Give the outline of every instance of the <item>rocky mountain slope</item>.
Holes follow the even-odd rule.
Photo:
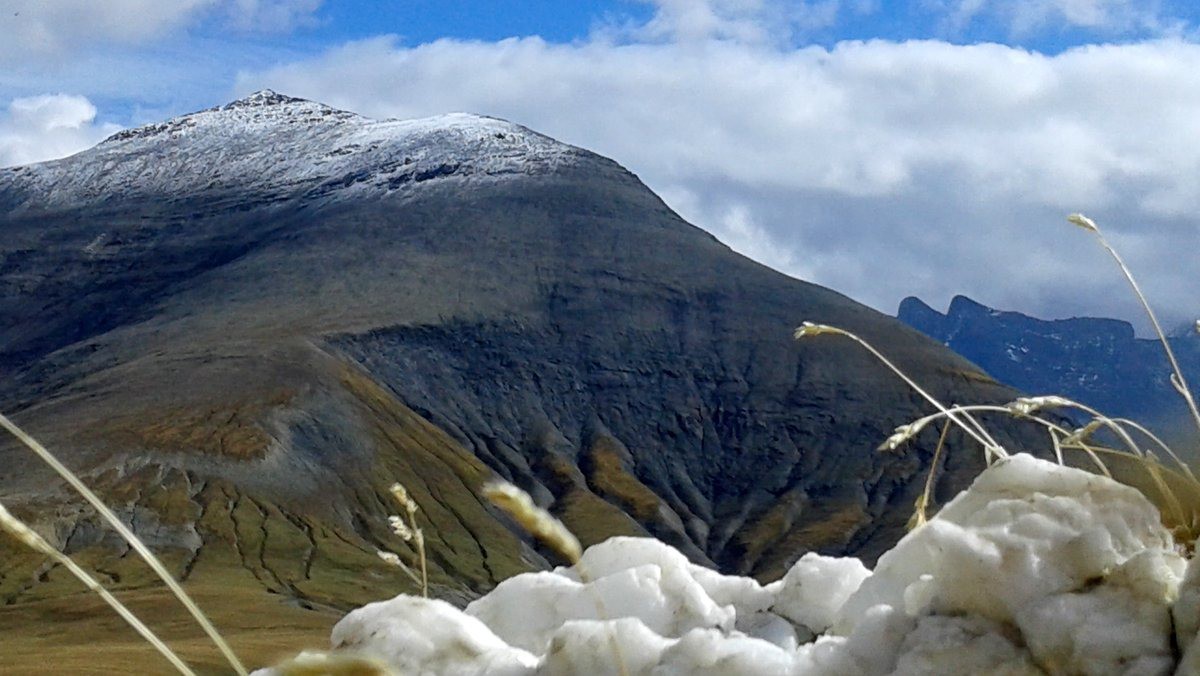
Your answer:
[[[914,297],[905,298],[899,306],[898,319],[950,347],[1000,381],[1031,394],[1061,394],[1096,408],[1108,415],[1149,422],[1171,438],[1194,434],[1184,403],[1169,381],[1170,367],[1158,340],[1136,338],[1132,325],[1122,320],[1099,318],[1075,318],[1063,320],[1042,320],[1019,313],[992,309],[963,296],[955,296],[944,315]],[[1200,338],[1191,327],[1184,327],[1171,337],[1172,346],[1189,382],[1200,382]]]
[[[832,291],[786,277],[740,256],[676,215],[632,174],[612,161],[501,120],[461,114],[414,121],[374,121],[311,102],[262,91],[231,104],[118,134],[90,150],[62,160],[0,171],[0,406],[81,472],[167,558],[190,587],[218,599],[216,614],[244,645],[306,626],[351,607],[413,586],[375,556],[380,548],[413,555],[387,528],[390,483],[402,481],[422,507],[435,595],[462,604],[516,572],[557,563],[478,497],[478,486],[494,474],[510,478],[561,517],[588,545],[614,534],[655,535],[702,564],[763,579],[777,576],[806,551],[873,557],[899,539],[937,436],[933,430],[902,454],[882,455],[874,449],[895,427],[929,410],[917,396],[852,343],[822,336],[797,346],[790,331],[802,319],[841,325],[874,342],[939,397],[956,402],[1008,400],[1013,394],[934,341]],[[0,497],[117,588],[150,595],[154,589],[142,567],[20,447],[0,441]],[[13,654],[39,655],[46,636],[29,632],[79,590],[58,570],[6,543],[0,551],[0,629]],[[978,451],[951,452],[941,493],[959,489],[981,466]],[[81,630],[56,651],[89,660],[91,637]]]

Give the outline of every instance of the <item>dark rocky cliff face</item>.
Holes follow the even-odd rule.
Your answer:
[[[7,383],[0,404],[90,478],[171,559],[188,582],[264,588],[305,606],[342,608],[412,588],[406,578],[377,560],[377,548],[412,554],[386,527],[389,483],[404,482],[422,507],[436,595],[463,601],[515,572],[554,561],[477,497],[480,483],[498,473],[528,490],[589,543],[619,533],[654,534],[701,562],[770,579],[809,549],[874,557],[900,537],[937,437],[933,430],[902,453],[883,455],[874,449],[895,427],[928,412],[928,406],[856,345],[827,336],[795,344],[790,332],[802,319],[834,324],[863,334],[944,401],[1006,401],[1015,394],[934,341],[837,293],[784,276],[742,257],[680,218],[617,163],[497,120],[462,115],[410,123],[375,122],[308,102],[263,93],[240,103],[120,136],[72,159],[0,172],[0,367]],[[136,565],[23,451],[10,443],[0,448],[0,494],[122,586],[146,585]],[[64,583],[55,573],[30,584],[39,562],[5,549],[0,592],[10,605],[53,597]],[[979,467],[981,454],[954,435],[941,493],[957,490]]]
[[[1136,338],[1133,327],[1125,321],[1101,318],[1078,318],[1046,321],[1015,312],[998,311],[958,295],[943,315],[916,298],[907,298],[899,305],[898,319],[950,347],[998,380],[1030,394],[1060,394],[1089,405],[1112,417],[1125,417],[1153,424],[1173,438],[1195,435],[1185,405],[1169,381],[1170,367],[1158,340]],[[1190,384],[1200,383],[1200,336],[1189,330],[1180,330],[1170,341]]]

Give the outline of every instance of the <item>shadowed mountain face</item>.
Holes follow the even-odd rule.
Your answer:
[[[617,163],[500,120],[464,115],[382,123],[265,91],[230,105],[120,134],[71,159],[0,171],[0,404],[92,481],[192,585],[273,591],[292,608],[343,608],[413,588],[403,574],[377,560],[377,548],[412,554],[387,528],[388,484],[402,481],[421,505],[435,595],[465,601],[515,572],[556,563],[477,497],[479,484],[498,473],[528,490],[588,543],[616,534],[654,534],[706,564],[770,579],[808,550],[875,556],[900,536],[938,434],[932,430],[899,455],[874,451],[894,427],[929,412],[922,400],[853,343],[824,335],[797,345],[790,332],[802,319],[834,324],[862,334],[946,402],[1001,401],[1014,396],[953,353],[900,323],[828,290],[787,277],[745,259],[681,219]],[[125,550],[14,443],[0,447],[0,495],[119,588],[144,589],[148,580]],[[4,547],[0,597],[15,609],[53,601],[73,586],[38,558]],[[980,454],[954,435],[941,492],[955,490],[979,467]]]
[[[1099,318],[1075,318],[1063,320],[1042,320],[1015,312],[994,310],[963,296],[955,297],[944,315],[916,298],[906,298],[900,305],[897,318],[968,358],[998,380],[1030,394],[1060,394],[1096,408],[1108,416],[1131,418],[1151,425],[1172,440],[1196,440],[1194,425],[1183,400],[1169,381],[1171,368],[1158,339],[1136,339],[1132,325],[1122,320]],[[1170,337],[1174,352],[1190,384],[1200,383],[1200,337],[1189,325]]]

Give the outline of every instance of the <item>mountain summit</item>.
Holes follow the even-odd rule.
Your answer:
[[[556,562],[478,496],[479,485],[494,475],[510,478],[565,521],[588,544],[615,534],[653,534],[704,564],[764,578],[776,577],[807,550],[875,556],[901,535],[937,437],[919,437],[905,453],[883,455],[874,449],[895,427],[929,411],[920,399],[855,344],[833,338],[794,343],[790,332],[802,319],[843,326],[874,342],[944,402],[1002,401],[1014,395],[937,342],[835,292],[787,277],[744,258],[685,221],[617,163],[501,120],[458,114],[413,121],[375,121],[312,102],[264,91],[230,104],[117,134],[90,150],[62,160],[0,171],[0,372],[7,383],[0,404],[93,482],[196,590],[211,590],[235,627],[269,611],[296,623],[323,608],[347,608],[413,587],[375,551],[413,552],[388,530],[389,484],[401,481],[420,506],[435,595],[463,602],[515,572]],[[148,581],[122,548],[16,445],[0,445],[0,495],[121,589],[143,589]],[[40,558],[2,549],[0,632],[22,632],[20,619],[74,589],[55,571],[40,575]],[[941,491],[957,490],[979,469],[980,454],[954,436]]]
[[[2,173],[27,190],[25,199],[8,206],[18,211],[93,205],[98,201],[210,196],[223,205],[227,193],[243,194],[252,190],[261,201],[353,199],[361,193],[391,193],[410,183],[447,175],[497,178],[548,173],[560,166],[599,158],[503,120],[467,114],[450,114],[426,119],[376,121],[317,103],[264,90],[225,105],[117,133],[94,148],[64,160],[11,169]]]

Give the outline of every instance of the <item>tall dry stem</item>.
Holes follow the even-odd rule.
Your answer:
[[[989,433],[968,413],[965,414],[966,420],[960,414],[962,410],[952,410],[931,395],[866,340],[847,330],[832,326],[812,323],[805,321],[794,331],[794,338],[798,340],[814,336],[826,334],[842,336],[855,342],[865,349],[907,384],[911,388],[961,428],[982,446],[989,460],[1009,457],[1007,451],[991,437]]]
[[[1082,214],[1076,213],[1068,216],[1068,221],[1094,234],[1102,246],[1115,260],[1148,316],[1167,357],[1173,371],[1170,377],[1173,386],[1185,401],[1197,427],[1200,432],[1200,410],[1195,401],[1170,344],[1152,308],[1129,268],[1115,249],[1108,242],[1100,229],[1093,220]],[[1197,330],[1200,331],[1200,321],[1197,321]]]
[[[424,534],[421,528],[416,525],[416,514],[419,508],[405,487],[397,481],[389,489],[394,498],[404,511],[405,517],[396,515],[389,517],[390,526],[396,535],[407,542],[412,542],[416,550],[420,573],[419,579],[396,555],[383,552],[378,553],[386,561],[400,567],[419,583],[423,597],[428,597],[428,576]]]
[[[99,596],[182,674],[186,676],[195,676],[195,672],[126,606],[110,593],[101,583],[79,566],[68,556],[53,546],[35,531],[9,512],[4,505],[0,503],[0,530],[6,531],[16,540],[33,550],[50,557],[65,568],[88,588]]]
[[[564,524],[547,511],[536,505],[529,494],[512,484],[502,480],[494,480],[483,484],[482,493],[490,502],[510,516],[527,531],[576,567],[581,579],[586,582],[589,577],[581,561],[582,549],[578,540]],[[609,645],[617,662],[618,671],[621,676],[630,676],[619,643],[610,627],[608,634]],[[593,592],[598,615],[603,620],[609,616],[602,598]]]
[[[94,507],[101,516],[138,554],[166,585],[202,628],[239,676],[247,676],[247,671],[228,644],[200,609],[159,560],[149,549],[128,527],[124,525],[102,500],[38,441],[22,430],[4,415],[0,413],[0,424],[29,448],[58,474],[90,504]]]

